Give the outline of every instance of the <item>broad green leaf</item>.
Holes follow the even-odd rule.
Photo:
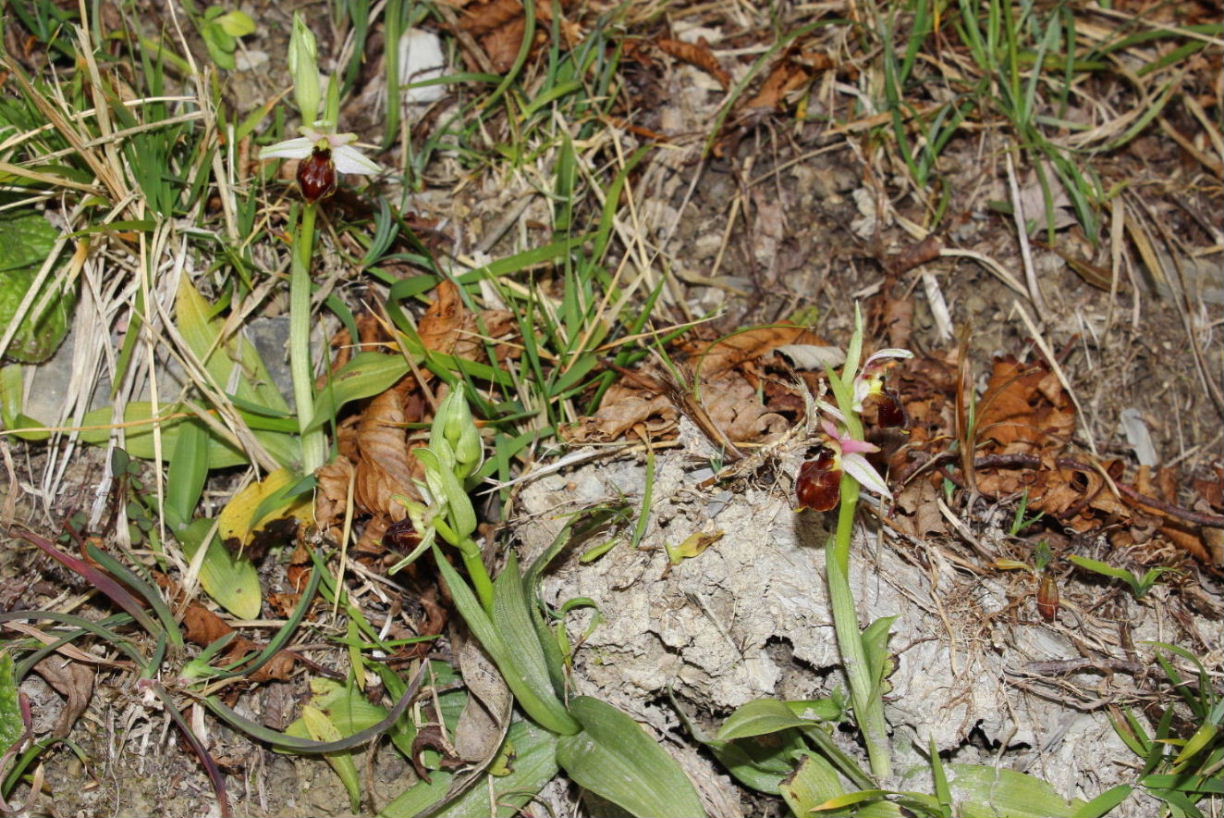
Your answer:
[[[787,704],[776,699],[767,698],[749,702],[737,709],[723,724],[716,737],[719,741],[728,741],[746,737],[770,734],[791,728],[811,726],[812,721],[797,716]]]
[[[214,523],[208,519],[196,519],[176,534],[189,561],[193,559],[200,546],[209,548],[202,562],[199,578],[202,586],[211,598],[235,616],[244,619],[258,619],[262,606],[262,592],[259,575],[254,565],[248,558],[237,556],[223,545],[219,538],[215,536],[204,542]]]
[[[361,797],[360,776],[351,751],[324,755],[326,759],[339,776],[349,795],[351,808],[355,812],[360,809]],[[304,705],[302,709],[302,721],[305,725],[308,737],[316,741],[327,742],[340,740],[345,736],[326,714],[311,705]]]
[[[792,700],[784,702],[793,714],[807,721],[837,722],[845,718],[847,707],[843,697],[839,692],[835,696],[812,700]]]
[[[13,364],[0,367],[0,422],[8,433],[12,434],[12,430],[43,427],[45,424],[23,413],[25,404],[24,387],[24,369],[21,365]],[[39,441],[48,439],[52,433],[44,431],[22,432],[14,435],[28,441]]]
[[[669,695],[673,706],[690,734],[709,749],[730,773],[744,785],[757,791],[775,795],[779,794],[779,787],[783,779],[790,775],[798,758],[809,751],[800,731],[793,728],[763,737],[749,737],[733,741],[722,741],[713,739],[688,717],[683,708]]]
[[[510,818],[518,814],[558,771],[555,755],[556,736],[527,720],[519,718],[510,725],[503,748],[510,751],[508,773],[499,776],[489,773],[479,778],[459,797],[436,811],[428,812],[438,818]],[[403,793],[384,808],[381,814],[387,818],[411,818],[425,811],[434,802],[425,799],[439,788],[421,783]],[[427,792],[416,792],[419,788],[427,788]]]
[[[1086,803],[1073,813],[1073,818],[1100,818],[1110,812],[1132,793],[1133,787],[1129,785],[1118,785],[1102,793]]]
[[[508,648],[533,688],[541,698],[555,705],[564,714],[564,708],[557,696],[559,691],[554,687],[554,679],[562,676],[561,667],[554,666],[551,673],[548,659],[529,607],[532,602],[526,597],[525,586],[516,556],[512,552],[506,565],[494,583],[493,621],[497,623]],[[560,659],[559,652],[553,652],[554,661]],[[552,642],[551,633],[546,633],[545,638]]]
[[[763,737],[750,737],[728,742],[713,741],[707,744],[716,757],[736,779],[745,785],[757,791],[774,795],[780,794],[781,783],[793,772],[796,759],[808,749],[798,730],[791,729]]]
[[[310,703],[302,707],[302,717],[290,724],[285,731],[288,735],[320,741],[336,741],[374,726],[387,717],[387,711],[384,707],[371,703],[352,683],[344,684],[325,678],[314,678],[310,685],[314,694]],[[328,754],[326,757],[348,791],[354,812],[360,808],[360,778],[354,757],[360,750]]]
[[[25,208],[0,214],[0,337],[7,335],[19,307],[34,284],[40,269],[60,238],[60,231],[51,224],[42,213],[32,208]],[[77,297],[75,285],[69,285],[48,300],[41,315],[35,314],[45,294],[38,292],[18,324],[6,349],[0,350],[0,355],[21,363],[40,363],[52,355],[66,336]],[[53,286],[56,272],[52,271],[43,281],[42,288]]]
[[[431,771],[429,781],[419,780],[386,805],[379,814],[385,818],[416,818],[416,816],[425,815],[431,807],[446,798],[454,779],[454,774],[443,771]]]
[[[195,288],[188,277],[184,277],[176,302],[176,323],[186,342],[208,372],[217,390],[231,390],[240,401],[262,406],[279,413],[289,412],[288,405],[276,386],[253,344],[244,337],[232,335],[222,340],[225,322],[212,316],[213,308]],[[264,431],[253,434],[283,466],[299,462],[301,456],[300,441],[292,435]]]
[[[604,702],[588,697],[578,697],[571,701],[570,713],[582,727],[581,733],[559,737],[556,753],[558,763],[575,783],[620,806],[639,818],[693,818],[706,815],[696,792],[676,761],[629,716]]]
[[[248,15],[241,11],[236,10],[221,14],[213,21],[229,35],[236,38],[248,35],[254,32],[256,28],[255,21]]]
[[[23,736],[25,730],[20,708],[18,687],[15,676],[14,663],[11,654],[6,650],[0,650],[0,757]]]
[[[833,767],[822,757],[812,754],[807,754],[802,759],[791,776],[780,784],[780,793],[795,816],[808,816],[822,804],[845,793],[845,789]]]
[[[173,529],[178,530],[187,525],[192,518],[202,495],[208,472],[208,433],[198,420],[189,420],[179,424],[177,438],[171,455],[166,483],[165,502],[165,511]]]
[[[315,430],[333,421],[338,410],[346,403],[380,394],[389,388],[409,371],[408,363],[401,357],[373,352],[361,352],[330,377],[320,391],[315,404],[315,414],[307,428],[307,432]]]
[[[954,764],[947,767],[953,774],[951,785],[957,805],[957,813],[983,818],[1069,818],[1085,803],[1079,799],[1068,801],[1057,794],[1050,784],[1039,778],[1012,770],[981,765]]]
[[[890,629],[897,616],[890,616],[877,619],[863,631],[862,640],[865,654],[868,663],[873,690],[879,690],[887,675],[890,658],[888,650],[888,641],[890,637]]]

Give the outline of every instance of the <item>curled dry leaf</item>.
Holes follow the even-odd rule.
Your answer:
[[[787,324],[780,324],[751,329],[730,335],[694,350],[692,356],[694,372],[703,379],[712,378],[726,371],[758,360],[780,347],[794,345],[829,346],[825,340],[803,327]]]
[[[725,90],[730,87],[731,75],[723,69],[710,49],[708,42],[703,37],[696,43],[690,43],[668,38],[659,38],[654,42],[662,51],[674,57],[704,70],[713,76]]]
[[[57,738],[66,738],[77,720],[88,706],[93,692],[96,674],[94,669],[87,664],[69,660],[57,654],[52,654],[35,665],[33,669],[54,689],[65,698],[65,708],[61,711],[51,734]]]
[[[520,0],[491,0],[491,2],[479,2],[468,5],[458,23],[458,29],[478,38],[492,68],[499,73],[504,73],[512,67],[522,46],[526,23],[523,6]],[[536,21],[536,43],[546,41],[547,29],[552,20],[552,3],[536,3],[535,7]],[[568,42],[573,42],[577,34],[574,26],[563,19],[560,26]],[[564,0],[562,7],[569,5],[569,0]]]
[[[607,442],[621,438],[638,424],[643,424],[652,440],[674,434],[679,415],[671,399],[665,394],[648,390],[635,383],[618,382],[608,389],[600,408],[593,415],[583,419],[575,426],[562,431],[571,442]]]
[[[734,372],[706,381],[702,391],[703,405],[710,419],[731,441],[736,443],[761,440],[785,432],[792,422],[762,403],[758,398],[757,391],[747,378],[736,377]]]
[[[978,444],[993,440],[990,452],[1000,454],[1032,454],[1060,450],[1070,440],[1075,428],[1075,407],[1053,372],[1043,365],[1022,365],[1011,355],[996,361],[987,388],[980,401],[976,430]]]
[[[814,75],[806,66],[785,57],[776,62],[768,76],[758,92],[743,104],[743,108],[746,113],[760,112],[776,110],[783,107],[789,94],[806,86]]]
[[[402,519],[405,513],[403,507],[393,499],[396,494],[418,497],[412,478],[423,478],[423,471],[410,452],[407,424],[422,421],[421,414],[410,415],[405,404],[415,409],[415,402],[406,399],[417,387],[413,377],[403,379],[390,389],[373,398],[365,409],[357,426],[358,457],[355,471],[354,498],[357,507],[366,512],[386,514],[393,519]]]

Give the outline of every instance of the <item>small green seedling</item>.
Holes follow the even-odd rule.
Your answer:
[[[1112,566],[1105,562],[1074,555],[1069,557],[1070,561],[1080,567],[1113,579],[1119,579],[1128,584],[1136,600],[1142,599],[1154,586],[1161,575],[1176,570],[1167,566],[1158,566],[1150,569],[1140,578],[1130,571]]]
[[[256,26],[254,20],[248,15],[240,10],[228,11],[220,6],[212,6],[206,10],[199,24],[200,33],[206,44],[210,57],[218,67],[233,71],[236,67],[235,55],[239,38],[254,33]]]
[[[1013,537],[1017,536],[1022,532],[1036,523],[1044,516],[1044,512],[1038,512],[1034,515],[1030,517],[1025,517],[1027,510],[1029,497],[1027,491],[1025,491],[1016,510],[1012,523],[1009,529],[1009,535]]]

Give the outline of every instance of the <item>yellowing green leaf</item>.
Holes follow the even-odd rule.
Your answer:
[[[201,585],[213,600],[235,616],[244,619],[254,619],[259,616],[262,606],[262,589],[258,573],[250,559],[231,552],[215,535],[204,542],[212,527],[214,521],[207,519],[197,519],[176,534],[189,560],[193,558],[201,546],[209,548],[202,562],[199,576]]]
[[[232,497],[220,514],[219,523],[219,534],[223,542],[237,541],[241,546],[247,545],[258,531],[272,521],[291,516],[303,522],[313,522],[313,507],[309,495],[286,499],[283,505],[279,504],[274,508],[265,512],[256,519],[256,515],[265,500],[290,487],[297,479],[294,473],[284,467],[268,474],[261,482],[250,484]]]
[[[698,531],[689,536],[678,546],[667,545],[669,560],[672,565],[678,565],[682,560],[698,556],[724,536],[724,532],[720,531],[710,533]]]

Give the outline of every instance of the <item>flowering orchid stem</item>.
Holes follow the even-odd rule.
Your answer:
[[[323,429],[307,430],[314,416],[314,379],[310,348],[311,310],[311,267],[317,211],[317,206],[312,203],[303,206],[295,236],[290,277],[290,365],[302,450],[302,467],[304,473],[311,474],[326,461],[326,444]]]
[[[855,716],[863,736],[873,774],[882,783],[892,775],[889,741],[881,691],[874,682],[849,580],[852,537],[861,485],[852,477],[844,472],[840,484],[840,502],[836,534],[826,543],[826,572],[835,631],[850,689]],[[864,434],[862,422],[854,408],[853,370],[848,368],[841,374],[829,371],[829,380],[848,435],[862,441]]]
[[[469,538],[459,546],[463,562],[478,598],[485,611],[491,615],[493,611],[493,585],[489,574],[483,562],[482,554],[478,545],[475,541]]]

